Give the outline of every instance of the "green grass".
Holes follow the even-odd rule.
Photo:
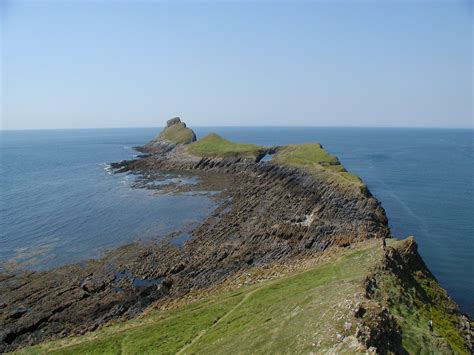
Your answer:
[[[212,298],[183,307],[177,310],[164,312],[157,312],[146,317],[123,323],[119,323],[80,337],[73,337],[21,350],[20,353],[31,354],[50,352],[61,354],[77,353],[86,354],[123,353],[138,354],[156,351],[163,353],[174,353],[195,337],[201,331],[208,328],[241,300],[245,295],[236,293],[217,299]]]
[[[193,131],[189,128],[188,128],[182,123],[178,123],[164,129],[160,134],[160,137],[165,139],[173,143],[178,144],[187,144],[192,142],[195,136]]]
[[[311,172],[318,173],[325,172],[339,181],[345,184],[351,184],[364,185],[359,177],[348,172],[340,163],[337,157],[329,154],[320,144],[316,143],[314,144],[293,144],[285,146],[279,149],[272,160],[275,162],[291,166],[296,166],[305,168]]]
[[[236,143],[229,141],[214,133],[212,133],[191,144],[187,148],[189,153],[196,156],[205,157],[217,157],[221,158],[228,157],[247,157],[256,158],[264,148],[254,144],[250,144]]]
[[[155,311],[146,317],[124,323],[106,327],[88,335],[64,339],[21,350],[20,353],[33,354],[43,353],[84,354],[120,353],[133,354],[149,353],[172,354],[182,350],[186,353],[220,354],[237,353],[255,353],[260,354],[289,352],[294,353],[307,353],[311,351],[321,351],[333,347],[337,341],[336,333],[343,333],[343,321],[351,320],[352,312],[348,311],[344,302],[360,291],[363,277],[368,267],[373,263],[376,253],[373,248],[360,251],[355,251],[302,273],[283,278],[243,287],[237,290],[222,293],[172,311]]]
[[[320,144],[314,143],[316,144],[292,144],[282,147],[273,158],[282,163],[290,165],[305,166],[310,166],[315,164],[322,165],[336,165],[340,166],[339,160],[334,156],[327,153]]]

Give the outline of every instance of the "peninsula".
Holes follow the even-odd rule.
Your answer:
[[[137,159],[110,164],[115,172],[136,174],[152,181],[160,171],[178,172],[198,176],[199,183],[189,186],[176,186],[172,193],[218,191],[213,196],[219,204],[216,210],[179,245],[167,242],[128,245],[109,252],[101,259],[41,272],[20,272],[0,274],[0,351],[16,351],[20,353],[207,353],[344,353],[470,353],[472,349],[472,322],[447,295],[419,256],[416,243],[412,237],[401,240],[392,238],[384,209],[360,178],[347,171],[337,159],[317,143],[267,147],[232,142],[216,134],[210,134],[198,140],[193,130],[178,118],[172,118],[155,139],[136,149],[143,154]]]

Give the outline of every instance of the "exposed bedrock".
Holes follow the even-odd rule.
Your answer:
[[[152,243],[122,247],[110,253],[104,259],[89,262],[87,266],[71,265],[44,272],[25,272],[18,275],[0,275],[0,351],[11,350],[23,345],[38,343],[44,340],[92,330],[112,319],[133,317],[159,298],[179,296],[194,288],[205,287],[218,282],[232,273],[254,265],[261,265],[307,253],[316,253],[334,244],[346,245],[358,240],[387,237],[389,233],[385,212],[378,201],[366,190],[355,187],[343,187],[300,169],[237,158],[216,159],[196,158],[187,155],[184,146],[159,141],[167,149],[153,151],[154,155],[131,161],[118,163],[114,167],[122,171],[147,174],[160,170],[191,171],[212,186],[213,181],[223,184],[230,197],[204,222],[192,232],[192,238],[179,247]],[[151,152],[145,146],[142,151]]]
[[[340,186],[308,173],[298,168],[287,167],[269,163],[254,163],[237,158],[219,159],[170,159],[157,156],[151,156],[143,159],[126,162],[124,169],[144,173],[157,170],[172,170],[204,172],[206,176],[225,176],[228,181],[228,189],[233,198],[232,209],[228,214],[211,228],[207,225],[206,230],[216,235],[208,241],[215,243],[217,235],[223,235],[226,242],[226,234],[239,235],[238,240],[242,242],[241,248],[245,248],[248,241],[257,242],[264,239],[266,243],[277,242],[273,247],[277,249],[288,249],[285,255],[297,253],[309,249],[323,249],[331,244],[336,244],[377,237],[388,237],[389,233],[385,212],[378,201],[366,190],[362,190],[355,186]],[[196,239],[200,228],[193,233]]]

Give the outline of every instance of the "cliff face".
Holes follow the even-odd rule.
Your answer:
[[[366,331],[362,328],[361,337],[368,336],[367,345],[375,347],[383,352],[392,351],[396,353],[427,353],[470,354],[473,347],[474,332],[469,318],[461,313],[457,305],[441,287],[418,253],[417,246],[412,236],[405,240],[395,243],[384,252],[382,260],[378,263],[372,272],[365,280],[366,297],[386,313],[390,317],[385,319],[373,314],[368,313],[364,320],[367,327]],[[377,333],[374,329],[383,329],[383,326],[376,326],[380,322],[387,327],[389,336]],[[430,320],[432,324],[432,330],[428,329]],[[391,343],[387,339],[397,340]]]

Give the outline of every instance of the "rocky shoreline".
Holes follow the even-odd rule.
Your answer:
[[[322,174],[314,174],[300,168],[262,160],[263,155],[276,153],[278,147],[265,148],[252,159],[246,156],[196,157],[187,152],[185,145],[196,140],[193,133],[188,141],[176,143],[160,136],[137,150],[143,153],[138,159],[111,164],[115,171],[137,174],[151,179],[159,171],[177,171],[199,176],[200,182],[196,185],[180,187],[181,192],[188,190],[221,191],[218,196],[219,206],[201,225],[194,229],[181,245],[149,243],[128,245],[112,251],[101,259],[88,261],[87,265],[70,265],[43,272],[26,272],[0,275],[0,352],[10,351],[22,346],[40,343],[46,340],[91,331],[112,320],[136,317],[148,306],[157,301],[181,296],[193,289],[204,288],[219,283],[230,275],[247,268],[266,265],[283,260],[320,253],[332,246],[345,246],[368,239],[391,237],[384,209],[366,188],[355,185],[342,185]],[[174,120],[167,127],[182,123],[178,120]]]

